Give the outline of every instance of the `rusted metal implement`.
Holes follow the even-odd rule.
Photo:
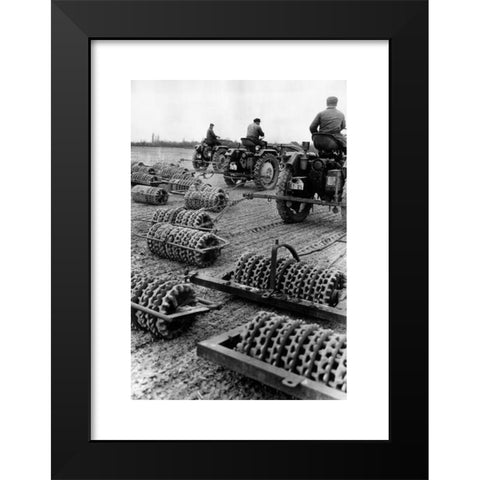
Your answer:
[[[139,203],[143,203],[157,205],[163,205],[167,203],[168,199],[168,195],[167,191],[162,188],[158,187],[151,187],[143,185],[137,185],[133,187],[132,186],[131,195],[132,200]]]
[[[201,230],[177,226],[166,223],[156,223],[150,227],[147,236],[147,243],[151,252],[160,257],[185,263],[201,267],[206,267],[214,263],[220,254],[222,249],[230,243],[211,232],[206,232]]]
[[[188,191],[185,194],[185,208],[193,210],[205,209],[214,212],[219,212],[224,209],[227,205],[229,197],[227,192],[221,188],[213,187],[207,184],[199,184],[197,183],[189,187]]]
[[[325,269],[313,264],[301,261],[295,249],[291,245],[277,243],[273,246],[270,258],[250,252],[243,254],[239,259],[234,270],[227,273],[220,279],[196,272],[187,276],[187,280],[195,284],[229,293],[262,304],[287,310],[306,315],[314,319],[340,322],[345,324],[346,316],[344,311],[334,308],[339,301],[340,291],[346,287],[346,275],[335,269]],[[278,258],[278,250],[284,248],[291,252],[291,257]]]
[[[347,388],[347,349],[346,336],[322,329],[317,325],[295,320],[268,312],[261,312],[248,324],[198,344],[197,349],[198,355],[259,381],[298,398],[315,399],[345,399]]]
[[[156,210],[152,218],[152,225],[156,223],[169,223],[176,225],[208,231],[214,229],[214,221],[208,213],[202,210],[187,210],[182,207],[176,207],[178,208],[160,209]]]

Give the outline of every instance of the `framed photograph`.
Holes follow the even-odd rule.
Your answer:
[[[428,313],[427,306],[428,214],[428,3],[424,1],[292,1],[262,0],[108,1],[52,1],[52,478],[299,479],[428,478]]]

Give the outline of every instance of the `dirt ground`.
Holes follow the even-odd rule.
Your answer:
[[[236,298],[228,294],[195,286],[198,295],[214,302],[223,303],[220,309],[198,315],[189,329],[176,339],[165,341],[154,340],[149,333],[132,330],[131,345],[132,399],[290,399],[287,395],[198,357],[195,352],[197,343],[248,322],[260,311],[268,308]],[[279,217],[274,203],[264,199],[244,200],[229,208],[217,223],[218,235],[232,242],[224,250],[213,266],[202,270],[203,273],[218,277],[231,270],[239,256],[248,249],[268,255],[275,240],[291,244],[300,253],[325,247],[323,251],[304,256],[304,260],[327,267],[332,265],[346,273],[346,237],[341,235],[346,232],[346,226],[339,213],[335,214],[324,207],[315,206],[314,211],[304,223],[285,225]],[[131,248],[132,270],[141,271],[159,277],[182,279],[186,270],[195,271],[193,267],[153,256],[146,246],[146,241],[143,237],[147,233],[152,215],[157,208],[169,208],[183,205],[183,196],[170,195],[168,204],[162,207],[133,203],[131,208],[132,226],[132,239]],[[229,196],[234,200],[242,197],[242,193],[255,190],[251,182],[244,187],[235,189]],[[345,325],[323,321],[322,327],[331,328],[340,333],[345,333]],[[216,176],[206,182],[224,187],[222,176]],[[346,310],[346,291],[337,308]],[[280,314],[293,314],[276,310]]]

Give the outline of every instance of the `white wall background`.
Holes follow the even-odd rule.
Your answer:
[[[2,269],[1,286],[3,292],[8,292],[9,305],[2,309],[2,347],[0,351],[2,378],[2,404],[0,410],[2,460],[0,464],[0,477],[10,479],[50,479],[49,425],[50,392],[49,379],[49,230],[50,85],[50,2],[45,0],[0,3],[0,28],[3,70],[0,79],[0,128],[2,144],[3,175],[12,175],[20,162],[32,174],[24,187],[35,194],[33,201],[28,195],[19,198],[17,183],[5,182],[0,190],[1,206],[12,205],[15,197],[14,208],[2,208],[2,227],[10,229],[1,238]],[[431,341],[430,424],[431,480],[471,479],[480,478],[480,465],[478,461],[479,389],[477,379],[478,349],[474,341],[480,337],[480,325],[477,304],[480,260],[478,250],[480,244],[478,184],[480,169],[475,137],[467,154],[460,155],[455,146],[443,143],[445,114],[460,94],[463,100],[462,116],[464,125],[470,126],[473,132],[478,124],[480,78],[477,58],[479,5],[472,0],[431,0],[431,58],[431,149],[431,298],[432,302],[430,327]],[[31,291],[30,302],[36,307],[37,315],[19,319],[17,307],[25,301],[22,293],[11,286],[25,279],[28,266],[28,283],[37,287]],[[29,223],[37,234],[36,250],[27,249],[31,240],[16,234],[24,228],[25,214],[30,212]],[[30,142],[25,147],[22,123],[27,114],[36,127],[30,131]],[[461,278],[461,295],[452,295],[450,278]],[[444,193],[453,185],[462,199],[457,202]],[[452,168],[461,173],[461,186],[452,175]],[[451,344],[452,336],[461,340],[456,347]],[[461,171],[463,165],[468,172],[464,175]]]

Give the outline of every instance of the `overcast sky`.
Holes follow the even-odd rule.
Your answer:
[[[202,140],[210,123],[215,123],[215,133],[221,137],[237,140],[245,136],[247,127],[255,117],[261,118],[261,125],[266,135],[265,140],[273,142],[282,142],[310,140],[309,125],[317,113],[325,108],[326,97],[333,95],[339,98],[338,108],[347,115],[346,81],[341,81],[233,80],[208,81],[182,80],[178,81],[132,81],[132,113],[131,136],[132,141],[151,140],[152,133],[158,134],[161,140]]]

